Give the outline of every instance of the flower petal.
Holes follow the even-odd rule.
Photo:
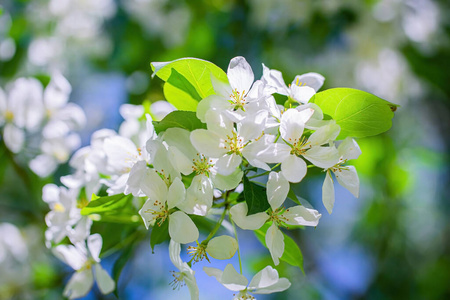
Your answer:
[[[235,205],[230,209],[230,213],[234,221],[240,228],[248,230],[256,230],[262,227],[269,217],[265,212],[262,212],[246,216],[248,212],[248,206],[244,201]]]
[[[95,278],[98,286],[102,294],[108,294],[115,290],[115,282],[108,273],[102,268],[100,264],[95,264],[94,268],[95,270]]]
[[[292,83],[292,85],[297,84],[307,86],[312,88],[316,91],[318,91],[323,84],[325,80],[325,78],[321,75],[317,73],[311,72],[310,73],[306,73],[301,75],[297,75]]]
[[[278,282],[279,278],[278,272],[273,267],[269,266],[267,266],[256,274],[255,274],[250,283],[248,286],[248,289],[255,289],[264,288],[272,285]]]
[[[168,208],[169,209],[176,207],[177,205],[185,200],[185,196],[186,190],[184,185],[178,176],[173,182],[169,188],[167,196],[167,200]]]
[[[330,171],[328,171],[327,170],[325,179],[322,188],[322,199],[323,203],[329,214],[331,214],[334,206],[335,198],[334,186]]]
[[[206,250],[209,255],[214,258],[222,260],[229,259],[234,256],[238,248],[238,244],[236,240],[230,236],[226,235],[222,235],[214,238],[208,242]]]
[[[338,125],[333,121],[324,126],[320,127],[309,137],[308,142],[309,145],[316,146],[322,145],[333,141],[336,139],[340,132],[340,126]]]
[[[348,190],[357,198],[359,197],[359,178],[356,170],[354,166],[346,166],[338,169],[335,173],[336,178],[340,185],[344,187]]]
[[[7,123],[4,128],[3,135],[3,137],[5,144],[9,150],[14,153],[17,153],[21,151],[25,141],[25,134],[23,130],[10,123]]]
[[[233,189],[237,187],[241,181],[243,174],[242,170],[236,168],[234,172],[227,176],[222,175],[218,173],[214,174],[210,177],[213,183],[215,188],[222,190],[226,190],[225,191]]]
[[[309,209],[303,206],[297,205],[299,206],[294,206],[287,209],[282,215],[286,219],[285,223],[291,225],[317,226],[319,220],[322,215],[318,211],[313,209]]]
[[[169,216],[169,234],[172,239],[176,242],[184,244],[190,243],[198,239],[199,235],[199,232],[196,226],[192,220],[188,215],[181,211],[177,211]]]
[[[220,137],[216,134],[208,130],[202,129],[198,129],[191,132],[190,139],[192,144],[197,150],[199,152],[211,157],[218,158],[224,155],[227,151],[222,142]]]
[[[245,92],[246,94],[249,90],[254,80],[254,75],[251,67],[245,59],[244,57],[239,56],[234,58],[230,62],[228,67],[227,74],[230,84],[233,90],[237,89],[236,90],[241,93]]]
[[[290,143],[294,143],[295,141],[299,141],[303,133],[304,128],[305,124],[302,122],[301,113],[295,109],[289,109],[284,112],[281,118],[280,131],[281,137],[286,141]]]
[[[304,153],[303,156],[316,166],[322,168],[327,169],[335,165],[339,162],[339,153],[334,145],[329,147],[318,147],[320,146],[313,147],[309,150]]]
[[[282,162],[281,167],[282,175],[290,182],[297,183],[295,182],[300,182],[305,176],[307,172],[307,166],[304,160],[294,155],[290,155]]]
[[[289,183],[283,175],[279,173],[275,172],[270,172],[267,184],[267,193],[268,201],[272,208],[272,210],[275,210],[283,204],[286,198],[290,188]]]
[[[276,283],[270,286],[263,288],[258,289],[252,292],[255,294],[267,294],[284,291],[284,290],[288,289],[291,285],[290,281],[286,278],[280,278]]]
[[[82,271],[74,273],[70,280],[68,282],[64,290],[63,295],[68,298],[73,299],[80,298],[86,295],[91,289],[94,281],[93,274],[91,269],[85,269]]]
[[[293,99],[300,103],[306,103],[313,97],[316,92],[313,88],[307,86],[303,86],[291,85],[290,88],[291,95]]]
[[[279,258],[283,255],[284,251],[285,244],[284,243],[284,236],[275,223],[273,223],[269,228],[266,233],[265,240],[267,247],[269,250],[275,265],[279,265]]]
[[[357,159],[361,154],[362,153],[360,148],[356,141],[350,137],[348,137],[338,146],[339,155],[340,155],[342,160],[348,160]]]
[[[101,251],[102,245],[102,238],[100,234],[93,234],[89,236],[87,240],[87,245],[90,253],[93,259],[97,262],[98,262],[100,261],[99,256]]]
[[[217,160],[216,165],[218,173],[219,173],[226,176],[231,174],[237,169],[242,161],[242,160],[241,156],[237,155],[234,153],[230,154],[227,154],[223,156]]]

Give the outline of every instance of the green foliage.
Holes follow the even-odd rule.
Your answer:
[[[285,246],[284,253],[280,259],[285,262],[293,266],[299,267],[304,274],[303,261],[303,256],[301,251],[296,242],[290,237],[283,232]],[[267,248],[265,241],[265,236],[267,231],[270,226],[271,225],[267,223],[259,229],[254,231],[255,235],[260,242]]]
[[[271,206],[269,205],[266,193],[266,188],[249,181],[249,179],[244,175],[243,182],[244,186],[244,190],[243,194],[248,207],[248,211],[247,215],[250,215],[266,211]]]
[[[195,111],[199,101],[206,97],[215,93],[211,81],[211,76],[215,76],[219,80],[226,82],[227,78],[226,73],[221,69],[212,63],[207,61],[194,58],[184,58],[169,62],[155,62],[151,63],[152,70],[154,71],[153,75],[156,75],[164,81],[164,93],[166,100],[180,110]]]
[[[392,120],[396,106],[389,102],[369,93],[355,89],[345,88],[336,88],[323,91],[316,94],[311,98],[310,102],[317,104],[322,109],[323,113],[332,117],[341,128],[341,132],[339,138],[344,138],[348,136],[360,138],[364,137],[377,135],[390,129],[392,125]]]
[[[169,240],[170,236],[168,230],[169,223],[169,219],[167,218],[163,223],[159,225],[158,223],[158,219],[156,224],[155,222],[155,226],[153,226],[151,234],[150,243],[152,250],[153,254],[154,252],[154,247],[157,245]]]
[[[117,194],[117,195],[101,197],[97,197],[94,195],[91,201],[88,205],[81,210],[81,215],[102,214],[108,213],[112,213],[119,210],[127,205],[128,201],[132,199],[132,195]]]
[[[187,111],[183,111],[177,110],[179,111],[174,111],[170,113],[162,120],[158,122],[156,121],[153,122],[155,130],[157,134],[170,128],[175,128],[173,127],[182,128],[191,131],[202,128],[206,129],[206,125],[199,120],[196,116],[196,112]]]

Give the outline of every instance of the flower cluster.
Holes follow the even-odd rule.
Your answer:
[[[201,100],[194,115],[201,125],[194,128],[179,125],[183,122],[164,122],[169,115],[160,122],[153,122],[150,111],[141,106],[123,105],[120,111],[125,120],[118,132],[104,129],[94,133],[90,145],[77,151],[69,163],[76,171],[60,180],[66,187],[47,185],[44,190],[44,199],[52,209],[46,217],[48,228],[46,235],[48,246],[53,247],[56,255],[77,271],[66,287],[65,295],[74,298],[86,295],[95,277],[101,291],[106,294],[114,289],[114,283],[100,265],[101,236],[90,232],[92,220],[101,220],[101,213],[124,199],[134,199],[124,203],[139,214],[146,228],[156,233],[166,230],[170,240],[169,251],[171,260],[178,271],[173,273],[175,287],[187,285],[192,299],[200,298],[192,264],[203,259],[230,259],[238,251],[237,232],[235,237],[217,234],[221,226],[229,222],[245,230],[260,230],[265,232],[265,242],[275,265],[279,264],[285,250],[285,235],[280,228],[318,225],[321,215],[317,210],[301,205],[290,185],[302,181],[311,166],[324,171],[323,204],[330,214],[334,206],[333,172],[338,182],[358,197],[359,182],[355,167],[345,165],[347,161],[358,157],[362,151],[350,136],[339,142],[340,127],[334,120],[326,117],[318,105],[309,102],[324,82],[324,78],[315,72],[297,76],[289,86],[285,84],[281,73],[263,66],[263,76],[255,82],[253,70],[243,57],[235,57],[229,64],[226,82],[210,75],[214,93]],[[206,266],[203,270],[230,290],[237,292],[234,299],[254,299],[251,294],[264,294],[283,291],[290,287],[289,279],[280,278],[276,270],[268,266],[255,275],[250,282],[229,263],[224,271]],[[215,226],[203,238],[195,221],[199,217],[213,218],[220,215]],[[181,244],[192,244],[187,249],[192,259],[185,263],[180,259]],[[283,103],[277,103],[273,94],[281,94]],[[72,245],[63,244],[66,236]]]
[[[8,149],[15,154],[21,153],[29,162],[29,166],[39,177],[46,177],[55,171],[58,165],[67,162],[72,152],[80,146],[80,137],[75,131],[79,130],[84,126],[86,119],[83,110],[77,105],[73,103],[68,103],[71,87],[68,81],[60,73],[54,73],[50,82],[45,89],[37,79],[31,78],[21,78],[17,79],[7,87],[6,92],[0,89],[0,128],[2,128],[2,139]]]

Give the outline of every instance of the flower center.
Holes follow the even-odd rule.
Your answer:
[[[169,212],[166,208],[165,204],[158,200],[155,200],[153,204],[153,208],[150,208],[144,211],[144,213],[148,213],[153,215],[153,219],[158,221],[157,222],[158,226],[161,226],[168,217],[169,216]]]
[[[14,119],[14,113],[12,111],[8,110],[6,110],[5,114],[5,118],[6,122],[12,122]]]
[[[185,281],[184,283],[184,278],[185,274],[181,272],[170,271],[173,277],[174,278],[172,282],[170,282],[170,286],[172,286],[173,290],[178,290],[182,287],[186,285]]]
[[[225,144],[224,149],[227,149],[230,153],[234,153],[240,155],[242,150],[244,147],[245,146],[243,138],[238,135],[235,131],[233,131],[231,136],[227,135],[227,139],[223,140],[226,145]]]
[[[285,209],[284,207],[280,207],[270,213],[270,215],[269,220],[275,223],[278,227],[283,226],[286,221],[290,221],[282,214],[285,212],[289,212],[289,209]]]
[[[243,109],[241,110],[245,111],[244,106],[246,103],[246,95],[245,90],[241,93],[235,89],[230,96],[230,98],[229,102],[233,105],[234,105],[234,110]]]
[[[238,295],[233,294],[234,298],[232,299],[241,300],[256,300],[256,298],[249,294],[248,294],[247,290],[242,290],[244,291],[240,291]]]
[[[292,147],[290,154],[293,155],[300,156],[304,154],[307,150],[311,148],[311,144],[310,146],[307,140],[304,136],[300,139],[294,139],[293,142],[291,138],[289,138],[289,142],[291,143],[291,149]]]
[[[193,159],[193,165],[192,167],[194,172],[198,175],[204,174],[208,174],[211,167],[213,166],[212,161],[213,160],[210,160],[202,154],[197,153],[197,159]]]
[[[192,256],[193,261],[196,262],[203,260],[204,258],[209,262],[210,262],[209,258],[208,258],[206,250],[206,246],[203,244],[199,244],[197,241],[197,245],[196,247],[190,246],[187,249],[189,255]]]

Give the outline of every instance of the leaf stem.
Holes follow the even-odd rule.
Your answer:
[[[262,173],[247,177],[249,179],[255,178],[267,175],[280,165],[282,164],[280,163],[277,164],[273,167],[272,167],[270,171],[267,171]]]
[[[207,244],[214,236],[221,226],[222,223],[225,217],[227,210],[227,208],[225,208],[222,214],[220,219],[219,220],[216,224],[215,226],[208,236],[203,242],[202,240],[202,244]]]
[[[243,274],[242,267],[242,263],[241,259],[240,250],[239,241],[236,229],[236,227],[232,218],[231,214],[229,214],[229,218],[234,230],[235,238],[238,244],[238,250],[237,248],[239,262],[240,272],[240,274]]]

